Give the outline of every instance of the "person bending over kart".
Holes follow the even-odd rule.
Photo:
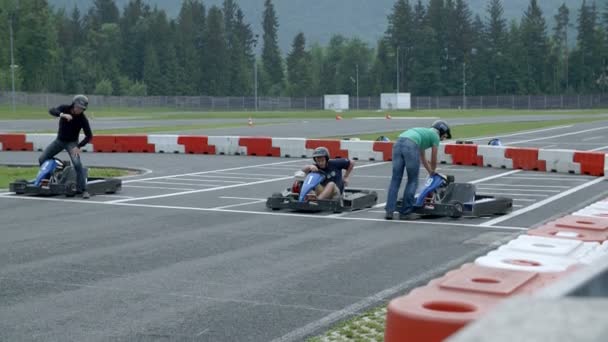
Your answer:
[[[80,158],[80,148],[89,143],[93,136],[88,120],[84,113],[88,105],[88,98],[83,95],[76,95],[70,105],[61,105],[55,108],[49,109],[49,114],[59,118],[59,127],[57,137],[44,151],[38,159],[40,166],[47,160],[52,158],[63,150],[67,151],[69,155],[77,176],[77,192],[82,194],[83,199],[88,199],[90,196],[86,188],[86,176]],[[86,137],[82,141],[78,142],[79,134],[82,129]]]
[[[354,167],[354,162],[346,158],[330,159],[329,149],[323,147],[317,147],[313,153],[313,158],[314,164],[305,166],[302,171],[306,173],[313,172],[322,172],[325,176],[325,180],[307,195],[308,200],[337,198],[343,193],[345,185],[348,185],[350,175]],[[344,175],[342,170],[345,170]]]
[[[392,176],[388,192],[387,200],[385,208],[385,219],[389,220],[393,220],[393,214],[396,208],[398,194],[401,183],[403,177],[404,169],[407,170],[407,184],[404,190],[403,201],[403,207],[399,209],[399,219],[415,219],[417,215],[413,213],[415,200],[415,195],[418,185],[418,180],[420,165],[421,163],[427,171],[430,177],[434,174],[437,166],[437,156],[438,146],[440,142],[446,139],[451,139],[451,133],[449,125],[444,120],[436,120],[430,128],[412,128],[407,130],[400,134],[398,140],[394,143],[392,153]],[[432,148],[430,165],[426,158],[425,150]]]

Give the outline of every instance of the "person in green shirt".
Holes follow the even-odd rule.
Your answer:
[[[418,185],[419,170],[421,163],[430,175],[434,175],[437,164],[437,156],[438,146],[440,142],[446,139],[451,139],[451,133],[449,125],[444,120],[437,120],[432,124],[430,128],[412,128],[403,132],[393,146],[392,153],[392,176],[388,192],[387,201],[385,207],[385,219],[389,220],[393,219],[393,214],[396,209],[397,199],[399,190],[405,169],[407,172],[407,183],[404,191],[402,208],[398,208],[400,219],[414,219],[418,217],[414,212],[415,195]],[[425,150],[432,148],[430,164],[426,157]]]

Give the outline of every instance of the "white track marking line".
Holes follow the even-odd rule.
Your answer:
[[[569,186],[565,186],[545,185],[531,185],[525,184],[527,185],[523,185],[527,188],[562,188],[566,189],[570,188]],[[523,186],[520,184],[512,184],[492,183],[488,183],[484,185],[491,186],[512,187],[519,187]]]
[[[130,203],[111,201],[99,201],[49,198],[39,197],[13,196],[5,196],[0,199],[27,200],[31,200],[55,202],[62,202],[84,204],[92,204],[129,207],[133,207],[157,209],[164,209],[192,211],[242,214],[268,216],[293,217],[350,221],[381,222],[396,224],[404,224],[427,225],[443,227],[450,226],[472,228],[481,228],[502,230],[523,231],[529,229],[524,227],[502,226],[493,225],[491,226],[481,226],[477,224],[454,223],[442,222],[416,221],[386,220],[382,219],[354,217],[349,216],[341,217],[334,217],[326,215],[321,215],[285,212],[285,213],[265,211],[251,211],[228,209],[219,209],[157,205]]]
[[[549,145],[539,147],[542,149],[548,149],[553,148],[559,146],[556,144],[553,144]]]
[[[525,180],[546,181],[565,181],[578,182],[582,182],[590,180],[592,178],[583,178],[573,177],[569,178],[561,177],[563,178],[549,177],[532,177],[518,176],[516,177],[505,177],[505,179]]]
[[[191,194],[205,192],[228,189],[233,188],[245,186],[255,185],[291,179],[294,176],[288,176],[284,177],[270,179],[247,183],[230,185],[214,187],[210,188],[193,190],[174,193],[151,196],[142,197],[136,198],[111,201],[108,203],[118,203],[152,199],[171,197]],[[389,162],[381,162],[379,163],[375,163],[358,166],[354,167],[357,169],[387,164]],[[208,171],[209,173],[214,172],[219,172],[223,170],[217,170],[215,171]],[[184,176],[182,175],[176,175],[173,177]]]
[[[226,199],[234,199],[247,200],[251,200],[264,201],[267,199],[262,198],[258,198],[240,197],[224,196],[220,196],[219,198]]]
[[[228,176],[223,175],[229,173],[223,173],[223,172],[220,174],[216,174],[218,175],[213,174],[197,175],[192,175],[189,177],[194,177],[194,179],[201,180],[206,180],[204,179],[210,180],[218,178],[221,179],[243,179],[243,177],[247,177],[255,180],[256,179],[260,180],[265,179],[267,179],[267,177],[262,177],[263,176],[274,176],[278,177],[287,176],[285,175],[264,175],[260,174],[256,175],[261,177],[252,177],[250,176],[256,176],[255,174],[243,173],[238,175],[242,175],[240,177],[234,176],[231,174]],[[180,178],[182,177],[177,177]]]
[[[103,197],[118,198],[133,198],[135,197],[129,196],[114,195],[102,194],[97,194],[93,196],[99,197]]]
[[[601,147],[588,150],[590,151],[599,151],[603,150],[608,149],[608,146],[605,146]]]
[[[530,192],[546,192],[557,193],[562,192],[559,190],[553,190],[539,189],[535,189],[531,190],[531,189],[511,188],[491,187],[478,187],[477,190],[490,190],[505,191],[509,191]]]
[[[506,215],[486,222],[481,226],[490,226],[518,216],[530,211],[534,210],[548,204],[560,199],[585,188],[592,186],[600,182],[605,181],[603,177],[580,185],[576,187],[570,189],[559,194],[545,199],[539,202],[533,204],[529,206]]]
[[[195,189],[181,188],[165,187],[147,186],[129,185],[122,185],[123,188],[137,188],[154,189],[173,190],[193,190]]]
[[[547,194],[540,195],[534,194],[512,193],[493,193],[481,192],[476,193],[479,195],[490,196],[494,196],[498,195],[503,196],[514,196],[533,197],[546,197],[549,195]]]
[[[182,174],[172,175],[161,176],[157,177],[137,179],[133,180],[124,181],[123,183],[128,183],[136,181],[149,180],[162,179],[167,178],[171,178],[183,176],[199,175],[227,171],[240,170],[253,168],[263,166],[268,166],[299,162],[299,160],[290,160],[290,161],[262,164],[247,166],[237,167],[218,170],[213,170]]]
[[[224,209],[241,206],[252,204],[254,204],[261,203],[266,201],[266,199],[261,199],[263,200],[258,200],[241,203],[223,206],[211,208],[209,209],[216,209],[214,210]]]
[[[531,199],[517,198],[513,198],[514,201],[529,202],[536,202],[539,200],[535,199]]]
[[[570,128],[574,126],[572,125],[567,125],[563,126],[559,126],[543,129],[527,131],[516,133],[498,136],[478,137],[480,138],[466,139],[467,140],[475,141],[478,140],[484,140],[498,138],[503,138],[521,135],[531,134],[536,133],[567,128]]]
[[[288,177],[276,178],[260,181],[246,183],[221,186],[214,187],[210,188],[193,190],[174,193],[141,197],[132,199],[128,199],[112,201],[109,203],[118,203],[134,201],[143,200],[163,198],[179,196],[205,192],[207,192],[228,189],[247,186],[262,184],[280,181],[290,179],[293,177],[288,175]]]
[[[584,138],[580,140],[585,141],[595,140],[603,138],[603,136],[593,136],[595,137]]]
[[[591,132],[608,129],[608,126],[604,126],[602,127],[598,127],[590,129],[566,133],[557,135],[549,136],[538,138],[523,140],[512,142],[506,143],[503,145],[511,145],[524,143],[542,140],[546,140],[548,139],[561,137],[575,135],[583,133]]]
[[[227,180],[213,179],[208,179],[200,178],[196,179],[190,178],[183,178],[179,177],[181,178],[170,178],[180,181],[186,181],[205,182],[212,182],[231,183],[246,183],[242,181]]]
[[[211,184],[193,183],[189,183],[173,182],[153,181],[146,181],[141,183],[146,184],[160,184],[175,185],[194,186],[220,186],[222,185],[215,184]]]

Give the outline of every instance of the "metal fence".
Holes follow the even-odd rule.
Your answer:
[[[113,107],[156,108],[173,108],[183,110],[228,111],[247,111],[324,110],[323,97],[257,97],[257,107],[255,97],[220,97],[198,96],[148,96],[142,97],[89,95],[90,106],[101,108]],[[608,94],[596,94],[594,95],[557,95],[535,96],[518,95],[508,96],[451,96],[435,97],[411,96],[411,102],[412,109],[508,109],[522,110],[608,108]],[[44,93],[32,93],[16,92],[14,98],[16,106],[23,105],[49,107],[71,102],[72,96],[68,95]],[[349,99],[350,110],[380,110],[380,97],[351,97]],[[0,92],[0,105],[11,105],[13,100],[12,92]]]

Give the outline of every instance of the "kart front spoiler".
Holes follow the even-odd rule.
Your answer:
[[[355,189],[345,189],[343,196],[339,199],[319,200],[303,202],[299,202],[297,195],[287,190],[282,193],[276,193],[267,199],[266,207],[273,210],[289,209],[290,210],[305,212],[311,212],[330,211],[335,213],[339,213],[345,211],[350,211],[373,207],[377,202],[378,195],[375,191]]]

